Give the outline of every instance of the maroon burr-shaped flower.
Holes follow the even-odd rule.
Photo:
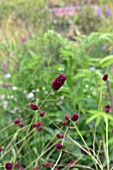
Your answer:
[[[37,104],[31,103],[30,102],[29,107],[34,110],[38,110],[39,108],[39,106],[35,105]]]
[[[1,148],[0,146],[0,152],[4,151],[3,150],[2,146]]]
[[[18,125],[22,128],[24,127],[24,124],[20,122]]]
[[[55,165],[51,162],[45,162],[47,163],[42,163],[42,166],[45,167],[51,167]]]
[[[71,118],[72,121],[77,121],[79,117],[79,115],[75,113]]]
[[[9,162],[8,161],[5,165],[6,170],[12,170],[13,168],[12,164]]]
[[[43,130],[43,126],[39,126],[37,129],[39,132]]]
[[[41,117],[42,117],[47,113],[45,111],[41,111],[39,115]]]
[[[18,161],[14,166],[14,168],[19,168],[21,165]]]
[[[88,149],[86,148],[85,147],[82,151],[82,152],[84,155],[88,153]]]
[[[18,118],[17,118],[14,120],[14,124],[19,124],[20,123],[20,119]]]
[[[40,121],[36,123],[35,122],[35,127],[37,127],[42,126],[42,122]]]
[[[59,90],[64,83],[66,79],[66,75],[65,74],[61,74],[53,81],[52,86],[52,87],[55,91]]]
[[[104,109],[105,112],[108,113],[109,113],[111,109],[109,105],[106,105]]]
[[[68,123],[69,122],[66,121],[62,122],[62,126],[66,126]]]
[[[106,81],[108,80],[108,74],[106,74],[103,76],[103,80]]]
[[[66,115],[63,117],[67,120],[69,120],[69,116],[67,115]]]
[[[63,145],[59,143],[56,143],[56,148],[60,150],[63,148]]]
[[[64,138],[64,134],[56,134],[56,137],[60,139],[60,138]]]

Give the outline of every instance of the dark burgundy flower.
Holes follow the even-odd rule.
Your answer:
[[[19,124],[20,123],[20,119],[18,118],[17,118],[14,120],[14,124]]]
[[[67,120],[69,120],[69,116],[67,115],[66,115],[63,117]]]
[[[42,166],[45,167],[51,167],[55,165],[51,162],[45,162],[47,163],[42,163]]]
[[[63,148],[63,145],[59,143],[56,143],[56,148],[60,150]]]
[[[72,121],[77,121],[79,117],[79,115],[75,113],[71,118]]]
[[[105,112],[108,113],[109,113],[111,108],[110,107],[109,105],[106,105],[104,109]]]
[[[72,160],[67,164],[69,165],[73,165],[78,161],[76,160]]]
[[[41,116],[39,117],[43,117],[46,113],[45,111],[41,111],[39,115]]]
[[[0,152],[4,151],[3,150],[2,146],[1,148],[0,146]]]
[[[39,132],[43,130],[43,126],[39,126],[37,129]]]
[[[18,125],[22,128],[23,126],[24,128],[24,124],[20,122]]]
[[[86,148],[85,147],[82,151],[82,152],[84,155],[88,153],[88,149]]]
[[[37,127],[42,126],[42,122],[40,121],[36,123],[35,122],[35,127]]]
[[[8,161],[5,165],[5,168],[8,170],[12,170],[13,168],[12,164],[9,162]]]
[[[103,80],[106,81],[108,80],[108,74],[106,74],[103,76]]]
[[[61,74],[53,81],[52,86],[52,87],[55,91],[59,90],[64,83],[66,79],[66,75],[65,74]]]
[[[14,168],[18,168],[22,165],[20,163],[16,163],[14,166]]]
[[[62,122],[62,126],[66,126],[68,123],[69,122],[66,121]]]
[[[35,105],[37,104],[31,103],[30,102],[29,107],[34,110],[38,110],[39,108],[39,106]]]
[[[40,168],[40,166],[38,165],[36,166],[35,166],[33,170],[39,170]]]
[[[22,168],[17,169],[20,170],[24,170],[24,168],[20,167]]]
[[[64,138],[64,134],[56,134],[56,137],[60,139],[60,138]]]

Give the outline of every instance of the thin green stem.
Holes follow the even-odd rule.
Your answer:
[[[107,166],[107,170],[109,170],[110,169],[109,164],[109,155],[108,142],[108,117],[106,115],[106,152]]]

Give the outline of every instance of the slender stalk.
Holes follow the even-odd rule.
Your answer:
[[[17,157],[18,159],[19,154],[24,146],[25,142],[26,139],[30,129],[34,120],[37,115],[37,114],[42,106],[50,95],[52,93],[53,89],[50,91],[50,92],[42,102],[35,114],[32,119],[29,125],[24,139],[23,143],[20,148],[19,151],[18,151],[15,159],[14,162],[15,164]]]
[[[109,80],[106,81],[106,82],[108,89],[108,91],[110,99],[112,112],[113,114],[113,98],[111,88]]]
[[[107,170],[109,170],[110,166],[109,168],[109,156],[108,143],[108,117],[106,115],[106,152],[107,166]]]

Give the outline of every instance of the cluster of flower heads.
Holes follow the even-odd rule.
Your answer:
[[[17,118],[14,120],[14,124],[16,124],[22,128],[24,127],[24,125],[19,118]]]

